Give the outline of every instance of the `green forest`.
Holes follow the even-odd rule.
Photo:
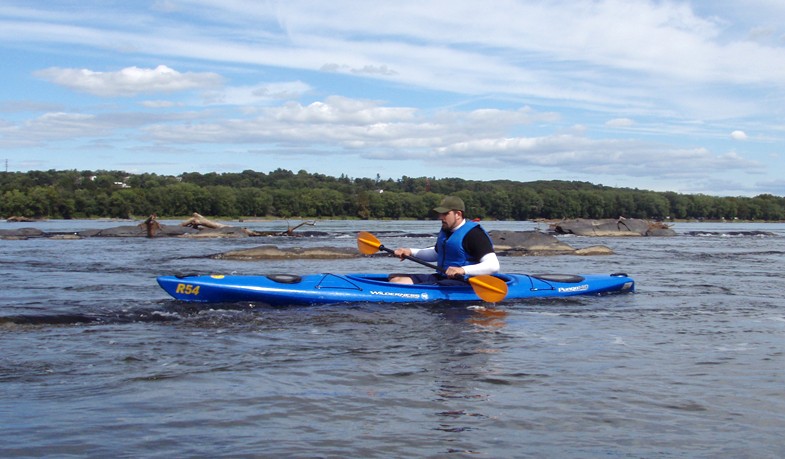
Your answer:
[[[785,198],[767,194],[751,197],[718,197],[699,194],[684,194],[612,187],[576,181],[476,181],[453,178],[404,177],[396,179],[333,177],[301,171],[297,172],[280,169],[267,173],[248,170],[238,173],[184,173],[176,177],[147,173],[135,175],[120,171],[58,171],[0,172],[0,218],[19,217],[60,219],[85,218],[136,218],[156,214],[160,217],[190,216],[194,211],[206,216],[230,218],[277,218],[428,219],[434,216],[428,212],[447,194],[458,195],[466,202],[468,218],[508,220],[579,218],[638,218],[658,220],[683,219],[776,221],[785,220]]]

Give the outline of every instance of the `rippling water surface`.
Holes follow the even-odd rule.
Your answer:
[[[438,222],[322,222],[312,228],[325,236],[290,239],[263,238],[210,240],[166,239],[0,240],[0,273],[4,281],[0,296],[0,457],[464,457],[777,458],[785,456],[785,302],[782,291],[785,224],[677,224],[674,238],[563,238],[575,248],[601,244],[611,247],[616,255],[501,258],[504,272],[627,273],[637,281],[636,294],[562,300],[510,301],[484,311],[462,305],[396,306],[367,304],[274,308],[260,304],[191,305],[170,300],[155,282],[155,276],[177,272],[244,273],[382,272],[426,269],[392,259],[308,260],[250,262],[208,259],[211,254],[268,244],[282,246],[354,246],[356,230],[373,231],[387,247],[428,245]],[[110,222],[61,221],[30,224],[50,233],[118,225]],[[487,229],[532,230],[532,222],[488,222]],[[283,229],[286,222],[247,222],[256,230]],[[0,223],[0,228],[19,228],[19,224]]]

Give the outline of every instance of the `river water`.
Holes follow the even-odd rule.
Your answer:
[[[325,231],[325,236],[292,239],[268,238],[206,240],[122,238],[0,240],[0,423],[0,457],[373,457],[779,458],[785,456],[785,306],[783,295],[784,224],[675,224],[679,236],[668,238],[563,238],[575,248],[603,244],[615,250],[612,256],[503,257],[504,272],[604,273],[625,272],[636,279],[636,294],[554,300],[509,301],[483,311],[466,305],[339,305],[312,307],[271,307],[260,304],[193,305],[173,301],[155,284],[155,276],[179,272],[252,274],[334,272],[422,272],[428,268],[390,258],[339,260],[236,261],[207,259],[211,254],[269,244],[285,247],[354,246],[357,230],[374,232],[387,247],[430,245],[438,222],[355,222],[321,221],[308,230]],[[55,221],[21,225],[57,232],[117,226],[117,222]],[[486,229],[532,230],[533,222],[487,222]],[[243,222],[258,231],[286,229],[286,222]],[[20,228],[20,224],[0,223],[1,229]]]

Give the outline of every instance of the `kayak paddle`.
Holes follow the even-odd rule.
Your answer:
[[[507,296],[508,287],[504,281],[496,277],[489,275],[480,275],[476,276],[468,277],[468,281],[477,296],[487,302],[495,303],[503,300]],[[357,244],[359,251],[366,255],[371,255],[381,250],[394,255],[394,250],[385,247],[373,234],[363,231],[358,234]],[[444,273],[444,270],[433,264],[412,256],[404,256],[403,258],[410,260],[430,268]]]

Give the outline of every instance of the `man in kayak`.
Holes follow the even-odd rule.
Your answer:
[[[465,205],[462,199],[452,196],[444,197],[439,206],[433,209],[438,214],[442,224],[435,246],[423,249],[407,248],[398,248],[393,253],[403,260],[407,256],[412,256],[425,261],[436,262],[442,272],[430,274],[392,274],[388,277],[391,282],[407,284],[463,284],[467,276],[486,275],[498,273],[500,266],[491,239],[479,224],[465,219]]]

